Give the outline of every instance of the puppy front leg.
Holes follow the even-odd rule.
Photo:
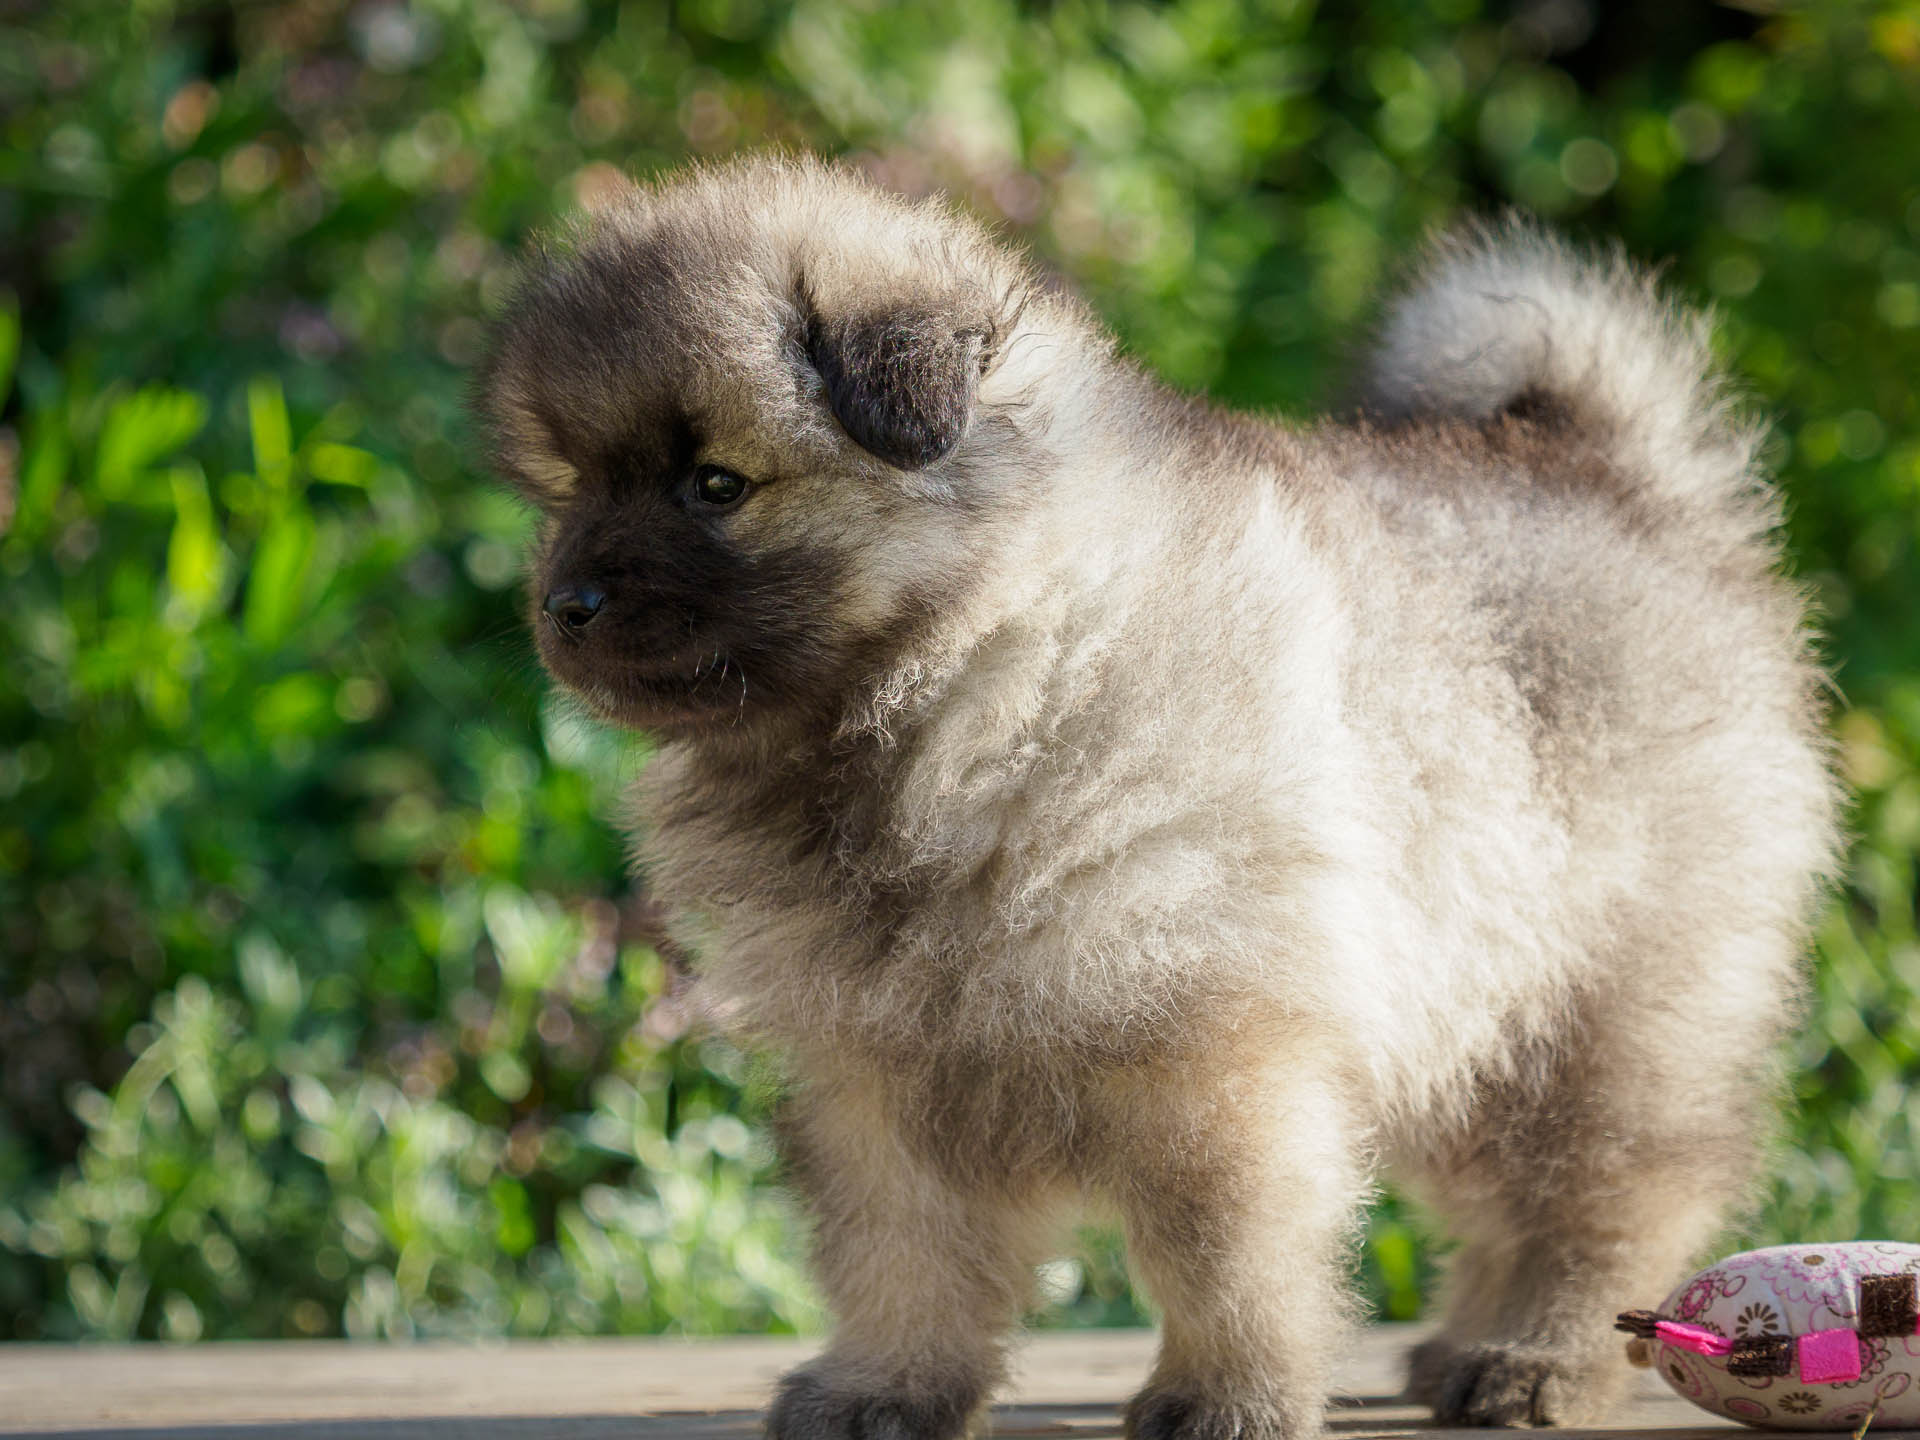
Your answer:
[[[1149,1383],[1127,1408],[1126,1434],[1134,1440],[1301,1440],[1319,1433],[1334,1359],[1351,1325],[1351,1302],[1344,1280],[1343,1254],[1367,1187],[1337,1086],[1317,1074],[1266,1075],[1198,1089],[1189,1077],[1168,1072],[1133,1100],[1131,1171],[1117,1186],[1133,1263],[1163,1312],[1161,1355]]]
[[[871,1085],[843,1084],[806,1091],[787,1102],[779,1133],[790,1176],[815,1219],[814,1268],[836,1321],[827,1352],[783,1380],[769,1414],[769,1440],[948,1440],[963,1434],[1005,1371],[1004,1340],[1031,1299],[1034,1264],[1045,1255],[1040,1206],[984,1185],[963,1191],[903,1142],[882,1097]]]

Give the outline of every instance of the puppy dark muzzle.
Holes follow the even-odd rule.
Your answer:
[[[550,590],[543,601],[542,612],[548,622],[559,635],[569,640],[578,640],[581,634],[600,612],[605,603],[605,593],[595,587],[563,585]]]

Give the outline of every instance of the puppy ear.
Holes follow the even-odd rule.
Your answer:
[[[829,404],[843,428],[864,449],[897,468],[912,470],[930,465],[950,454],[963,438],[972,417],[979,380],[991,351],[992,326],[952,312],[910,308],[830,320],[812,312],[806,338],[809,359],[824,382]]]

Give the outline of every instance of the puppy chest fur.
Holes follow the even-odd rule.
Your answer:
[[[1120,1215],[1138,1271],[1165,1312],[1162,1359],[1129,1417],[1136,1436],[1303,1435],[1318,1427],[1346,1246],[1373,1175],[1389,1164],[1460,1233],[1447,1344],[1421,1354],[1414,1381],[1445,1419],[1544,1424],[1588,1415],[1617,1381],[1603,1317],[1678,1272],[1752,1177],[1809,909],[1831,857],[1834,805],[1798,594],[1776,576],[1771,497],[1752,465],[1757,436],[1728,415],[1698,325],[1622,261],[1583,257],[1528,229],[1476,232],[1435,247],[1423,276],[1388,312],[1351,421],[1289,431],[1172,395],[1118,356],[1097,323],[964,220],[808,162],[753,161],[640,189],[542,256],[499,328],[481,393],[501,466],[544,517],[530,597],[543,660],[588,709],[660,740],[634,797],[644,874],[679,915],[716,1015],[779,1059],[791,1081],[778,1125],[839,1325],[827,1355],[786,1383],[771,1420],[775,1435],[958,1434],[990,1393],[1037,1262],[1083,1202]]]

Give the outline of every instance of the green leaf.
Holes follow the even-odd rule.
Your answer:
[[[32,416],[27,427],[21,484],[13,531],[24,540],[36,538],[50,518],[56,498],[67,476],[71,460],[71,446],[61,410],[56,407],[39,411]]]
[[[256,470],[263,481],[275,488],[285,486],[291,478],[292,443],[290,422],[280,381],[273,374],[258,375],[248,383],[247,398],[250,433]]]
[[[196,619],[212,605],[220,593],[225,569],[224,556],[204,476],[198,466],[190,463],[175,466],[168,472],[177,515],[167,553],[167,582],[174,597],[186,606],[189,616]]]
[[[487,1191],[495,1214],[495,1242],[504,1253],[517,1257],[525,1254],[536,1241],[537,1236],[529,1198],[523,1185],[507,1177],[495,1177]]]
[[[110,501],[123,501],[133,497],[137,483],[155,463],[168,458],[197,435],[207,419],[207,406],[199,395],[165,386],[150,386],[114,402],[107,415],[95,454],[95,481],[100,497]]]
[[[9,393],[20,350],[21,328],[17,297],[11,291],[0,292],[0,404],[4,404]]]
[[[258,1015],[283,1025],[300,1010],[304,1002],[304,985],[297,965],[265,931],[254,931],[242,937],[238,946],[239,976],[243,990]]]
[[[294,504],[270,521],[255,550],[242,623],[247,637],[257,645],[269,647],[280,645],[305,609],[314,545],[313,519],[303,505]]]
[[[321,443],[313,447],[306,460],[308,471],[314,478],[328,483],[363,488],[370,483],[380,464],[378,457],[359,448],[337,443]]]
[[[254,721],[261,734],[268,737],[293,734],[312,734],[337,724],[332,704],[331,688],[318,676],[308,671],[284,677],[261,690],[253,706]]]
[[[482,1079],[495,1095],[510,1104],[515,1103],[526,1096],[531,1086],[531,1073],[519,1056],[507,1050],[492,1050],[482,1056],[479,1065]]]

